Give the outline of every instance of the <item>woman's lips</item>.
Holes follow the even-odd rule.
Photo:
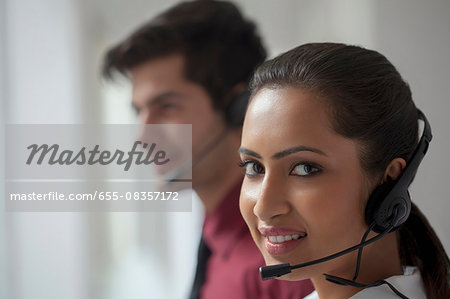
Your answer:
[[[291,251],[298,246],[301,242],[307,235],[305,232],[300,231],[289,228],[279,227],[259,227],[258,229],[265,238],[265,247],[268,253],[272,255],[280,255],[285,254]]]

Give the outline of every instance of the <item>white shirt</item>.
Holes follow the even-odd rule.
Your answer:
[[[385,280],[390,283],[401,293],[407,297],[411,299],[426,299],[425,290],[422,281],[420,273],[415,267],[404,267],[404,275],[393,276],[386,279]],[[384,284],[379,286],[367,288],[362,290],[349,299],[396,299],[401,298],[391,290],[388,285]],[[320,299],[316,291],[303,298],[306,299]]]

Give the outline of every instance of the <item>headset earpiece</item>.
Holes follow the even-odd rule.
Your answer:
[[[372,230],[378,233],[382,232],[392,225],[394,226],[393,231],[407,220],[411,209],[411,200],[408,191],[404,192],[401,190],[397,190],[398,186],[396,181],[387,181],[375,189],[372,193],[367,203],[365,213],[366,223],[369,224],[376,223]]]
[[[423,113],[417,109],[419,118],[424,121],[424,126],[423,133],[415,150],[398,180],[394,181],[388,181],[379,186],[373,191],[368,200],[365,211],[365,216],[366,222],[369,226],[374,222],[373,232],[381,233],[392,225],[394,230],[396,229],[406,221],[410,213],[411,207],[411,200],[408,189],[409,185],[414,177],[419,166],[428,149],[428,145],[432,138],[431,128],[428,121]]]
[[[250,95],[250,92],[247,90],[233,97],[228,105],[225,110],[225,115],[228,126],[232,128],[241,127],[243,123],[248,103]]]

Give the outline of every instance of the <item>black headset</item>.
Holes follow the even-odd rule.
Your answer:
[[[418,144],[405,169],[397,180],[388,181],[379,186],[373,191],[368,200],[365,211],[365,215],[366,223],[370,226],[374,224],[372,230],[378,233],[381,233],[391,226],[393,227],[391,231],[395,230],[407,220],[409,216],[411,208],[411,200],[408,188],[415,175],[420,164],[428,149],[429,144],[432,139],[432,134],[430,125],[424,113],[417,108],[418,118],[424,122],[423,132]],[[241,127],[243,122],[250,95],[250,92],[247,90],[234,97],[227,106],[225,110],[225,114],[227,123],[230,127]]]
[[[405,169],[398,179],[394,181],[388,181],[377,187],[372,193],[368,200],[365,211],[365,220],[368,225],[374,224],[372,230],[380,234],[392,225],[391,231],[395,230],[406,221],[410,213],[411,207],[411,200],[408,188],[415,175],[420,164],[428,149],[429,144],[432,138],[431,128],[429,123],[423,112],[417,109],[418,114],[418,118],[424,122],[424,127],[422,136],[418,144]]]
[[[169,183],[181,180],[187,181],[179,177],[181,176],[186,169],[191,169],[197,164],[216,147],[225,136],[229,129],[238,128],[242,127],[248,103],[250,96],[250,92],[246,90],[234,96],[233,96],[229,103],[223,109],[227,126],[224,130],[220,133],[198,153],[192,157],[191,163],[187,163],[170,175],[165,181]]]
[[[232,128],[242,127],[248,103],[250,96],[250,92],[247,90],[234,96],[224,110],[225,112],[226,121],[229,127]]]

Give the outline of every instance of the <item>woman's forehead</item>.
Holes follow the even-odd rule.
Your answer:
[[[307,127],[314,130],[318,129],[322,130],[326,129],[332,131],[326,108],[322,101],[314,93],[297,88],[291,87],[275,88],[264,88],[257,92],[254,96],[249,106],[246,116],[246,124],[254,123],[252,126],[244,126],[244,130],[249,129],[255,129],[255,127],[263,127],[275,129],[281,127],[285,130]]]
[[[285,87],[274,89],[264,88],[255,94],[249,106],[244,124],[241,145],[245,148],[257,151],[265,151],[267,155],[275,151],[280,151],[291,147],[302,146],[316,148],[325,153],[330,153],[330,157],[344,156],[356,154],[355,150],[356,142],[336,133],[330,122],[326,107],[321,98],[317,97],[314,93],[293,87]]]

